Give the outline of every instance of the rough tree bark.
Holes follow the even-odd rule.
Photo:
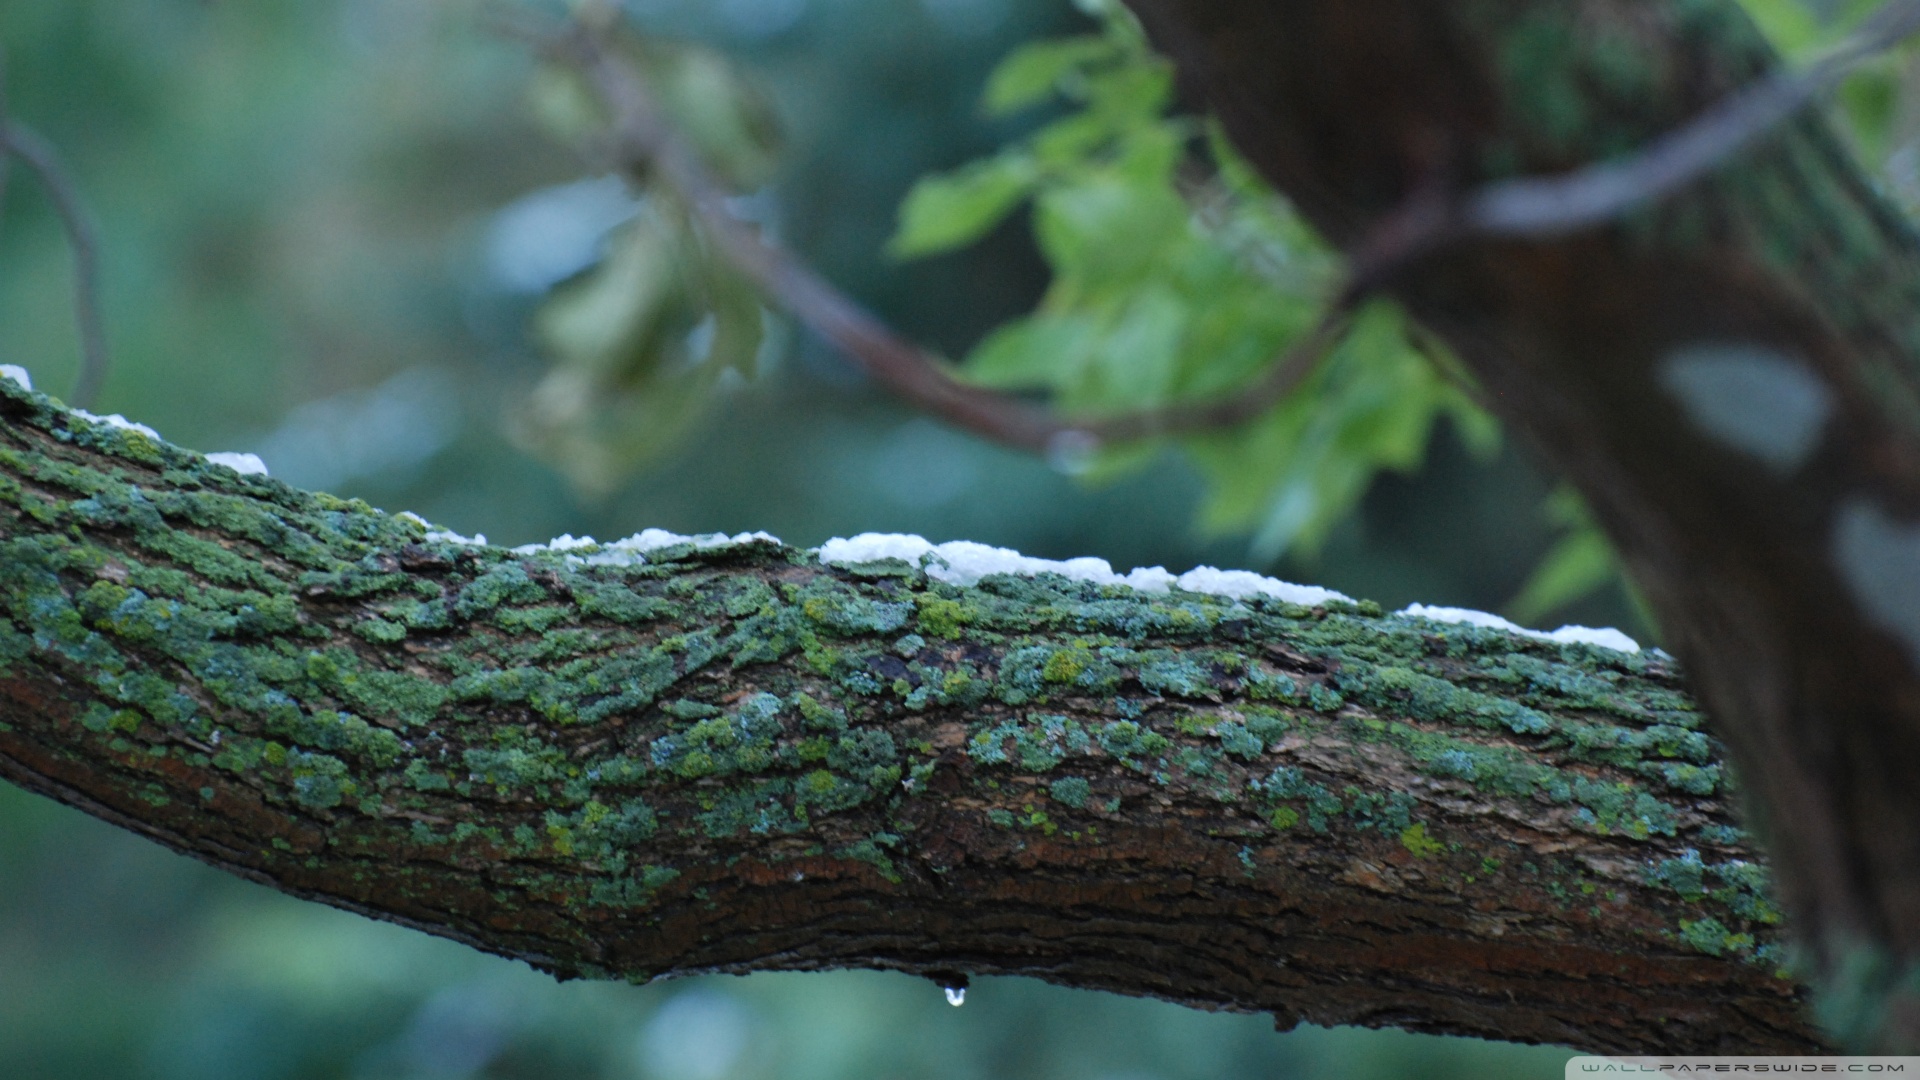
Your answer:
[[[1789,910],[1844,1041],[1861,1047],[1920,1048],[1920,670],[1920,268],[1909,224],[1884,204],[1820,117],[1802,116],[1682,195],[1605,227],[1551,239],[1462,242],[1400,274],[1388,290],[1459,352],[1498,411],[1581,487],[1648,597],[1748,783]],[[1335,242],[1351,243],[1441,166],[1458,192],[1505,176],[1556,173],[1632,151],[1773,67],[1776,60],[1732,0],[1491,0],[1338,4],[1312,0],[1129,0],[1199,98],[1219,113],[1238,146]]]
[[[956,588],[899,561],[840,569],[774,543],[660,549],[631,567],[461,545],[409,518],[239,474],[128,429],[88,421],[0,379],[0,774],[245,877],[571,975],[639,979],[691,972],[879,966],[962,984],[969,973],[1006,974],[1323,1023],[1358,1023],[1620,1050],[1808,1051],[1818,1043],[1784,974],[1762,867],[1727,806],[1728,777],[1669,659],[1388,616],[1368,604],[1318,607],[1007,576]]]

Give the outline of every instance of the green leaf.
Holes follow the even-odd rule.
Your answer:
[[[1208,480],[1207,497],[1202,507],[1201,527],[1211,533],[1244,531],[1262,521],[1296,518],[1302,521],[1323,500],[1316,496],[1310,466],[1327,440],[1313,430],[1337,354],[1335,358],[1323,363],[1288,400],[1256,419],[1236,429],[1208,433],[1184,439],[1183,446]]]
[[[1901,79],[1906,62],[1896,56],[1884,55],[1858,68],[1839,88],[1838,103],[1847,122],[1842,127],[1863,159],[1872,163],[1883,162],[1892,148],[1892,140],[1901,135],[1898,128],[1903,110],[1903,95],[1910,96],[1913,88]]]
[[[559,470],[581,492],[598,498],[609,494],[640,464],[673,449],[705,415],[714,398],[719,369],[712,364],[666,373],[642,388],[622,391],[602,388],[581,395],[573,384],[577,373],[558,371],[548,376],[527,403],[509,416],[509,433],[519,445]],[[583,397],[586,407],[567,407]]]
[[[1182,341],[1193,309],[1166,286],[1146,285],[1134,292],[1123,311],[1099,343],[1093,361],[1098,371],[1099,392],[1096,400],[1075,400],[1074,406],[1109,409],[1149,407],[1167,400],[1178,376]]]
[[[718,51],[699,45],[616,33],[608,43],[621,61],[632,64],[644,77],[675,131],[691,145],[708,169],[733,191],[749,191],[763,186],[773,177],[781,146],[779,126],[771,103],[742,70]],[[538,71],[528,88],[535,117],[550,131],[568,142],[589,143],[606,138],[607,113],[604,105],[578,72],[563,65],[548,65]]]
[[[1031,43],[1020,47],[1003,60],[989,77],[983,97],[983,106],[990,116],[1003,116],[1041,103],[1054,94],[1065,77],[1116,55],[1115,43],[1106,37],[1091,35]]]
[[[1053,387],[1072,382],[1091,351],[1100,331],[1096,321],[1089,316],[1041,314],[1005,324],[988,335],[973,351],[963,367],[969,381],[980,385],[1006,389],[1032,389]]]
[[[1215,531],[1254,530],[1254,551],[1262,558],[1276,557],[1291,548],[1313,549],[1359,501],[1379,469],[1411,470],[1423,459],[1433,422],[1453,392],[1428,362],[1406,343],[1403,318],[1393,307],[1377,303],[1366,310],[1340,345],[1294,395],[1266,416],[1238,430],[1190,439],[1186,446],[1209,480],[1209,498],[1203,509],[1203,526]]]
[[[1595,593],[1616,579],[1618,571],[1611,545],[1596,526],[1588,524],[1564,536],[1556,543],[1507,607],[1510,617],[1523,624],[1532,624],[1555,611]]]
[[[1455,386],[1448,385],[1443,407],[1454,425],[1455,432],[1464,446],[1472,456],[1483,462],[1491,461],[1498,453],[1502,444],[1502,430],[1498,419],[1484,409],[1472,398]]]
[[[689,355],[686,362],[733,370],[750,379],[757,374],[757,364],[766,334],[767,319],[758,290],[730,266],[708,255],[703,301],[708,311],[710,333],[707,347],[703,354]],[[688,339],[691,351],[694,337],[703,336],[696,333]]]
[[[1094,156],[1113,141],[1116,133],[1106,118],[1082,111],[1063,118],[1040,129],[1030,141],[1028,148],[1035,160],[1044,171],[1060,176],[1069,176],[1085,169]]]
[[[607,120],[605,107],[576,71],[553,63],[536,69],[527,85],[528,105],[535,121],[552,136],[565,142],[576,143],[591,139],[604,130]]]
[[[1074,5],[1085,14],[1101,23],[1103,30],[1109,37],[1126,47],[1133,58],[1151,57],[1145,34],[1136,16],[1121,0],[1074,0]]]
[[[1544,507],[1545,515],[1565,532],[1507,607],[1512,618],[1527,623],[1536,622],[1555,611],[1595,593],[1612,582],[1624,580],[1615,553],[1578,491],[1570,485],[1562,485],[1549,496]],[[1629,588],[1630,597],[1640,603]]]
[[[1092,109],[1117,124],[1157,121],[1171,102],[1175,83],[1173,67],[1158,57],[1148,57],[1144,61],[1115,66],[1089,75],[1086,81],[1085,95]]]
[[[1227,191],[1236,198],[1251,201],[1274,195],[1271,188],[1231,142],[1222,124],[1216,119],[1208,119],[1205,130],[1207,147]]]
[[[889,253],[898,258],[912,258],[953,250],[971,244],[993,229],[1031,193],[1038,172],[1031,158],[1023,154],[1005,154],[972,164],[954,172],[923,178],[914,185],[901,209],[898,229],[889,244]]]
[[[1044,255],[1060,276],[1096,285],[1131,285],[1147,275],[1168,253],[1169,247],[1186,236],[1189,212],[1185,203],[1171,190],[1106,172],[1071,186],[1047,190],[1035,202],[1035,233]]]
[[[1197,273],[1180,283],[1192,307],[1178,389],[1186,397],[1218,397],[1264,372],[1281,356],[1287,345],[1306,332],[1319,316],[1321,301],[1317,295],[1294,295],[1278,292],[1261,280],[1242,271],[1213,278]],[[1198,255],[1218,255],[1217,250],[1196,245]]]
[[[685,329],[695,321],[684,308],[682,265],[688,255],[682,224],[656,211],[644,213],[609,237],[607,254],[593,270],[556,288],[534,320],[536,336],[554,358],[556,367],[576,369],[597,378],[618,378],[657,364],[662,340],[676,328]]]
[[[1317,319],[1339,260],[1227,144],[1216,125],[1166,114],[1172,98],[1172,69],[1147,47],[1138,25],[1120,3],[1088,0],[1105,35],[1027,47],[1004,63],[987,91],[991,109],[1031,106],[1056,93],[1083,104],[993,159],[917,187],[904,210],[896,254],[948,249],[979,239],[1022,198],[1032,199],[1034,238],[1054,277],[1038,312],[987,335],[963,367],[970,381],[1005,389],[1051,389],[1054,406],[1070,413],[1108,413],[1219,398],[1246,389]],[[1358,502],[1381,469],[1414,469],[1423,459],[1437,416],[1451,415],[1469,443],[1484,449],[1497,441],[1498,426],[1414,347],[1398,309],[1373,304],[1293,397],[1239,428],[1178,439],[1207,479],[1206,528],[1254,531],[1261,555],[1316,545]],[[1138,446],[1104,449],[1091,466],[1098,476],[1147,462],[1162,443],[1151,439]],[[1196,136],[1207,136],[1213,162],[1195,161]],[[1001,173],[1011,158],[1024,164],[1015,178]]]
[[[1115,177],[1179,197],[1172,179],[1186,157],[1186,150],[1191,134],[1186,125],[1161,122],[1150,122],[1126,127],[1119,131],[1109,170]]]
[[[752,376],[767,324],[758,291],[693,232],[688,221],[656,196],[638,217],[610,237],[606,256],[593,270],[555,289],[535,318],[535,332],[551,360],[551,368],[511,417],[511,434],[521,446],[561,470],[578,489],[592,495],[607,494],[644,462],[672,448],[706,412],[730,371]]]

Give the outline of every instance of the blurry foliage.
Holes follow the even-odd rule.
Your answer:
[[[1604,586],[1618,574],[1615,557],[1608,542],[1576,490],[1566,485],[1557,488],[1546,504],[1546,515],[1563,533],[1507,610],[1525,626]]]
[[[609,235],[599,265],[555,288],[535,320],[536,334],[554,364],[512,419],[517,440],[591,494],[606,496],[637,467],[676,447],[704,417],[720,383],[729,375],[753,377],[766,340],[765,315],[756,289],[709,247],[678,191],[641,179],[633,216]],[[720,53],[700,45],[644,39],[626,32],[611,45],[646,78],[668,120],[724,185],[737,194],[759,189],[772,178],[777,161],[777,124],[770,105]],[[572,72],[549,66],[534,83],[537,112],[557,134],[587,145],[605,124],[589,91]]]
[[[990,113],[1008,114],[1065,99],[1065,114],[991,157],[921,181],[906,200],[891,250],[903,258],[948,252],[976,241],[1029,201],[1034,235],[1054,277],[1036,311],[996,329],[965,359],[964,374],[979,384],[1012,390],[1048,389],[1056,407],[1073,414],[1111,413],[1221,397],[1247,385],[1317,319],[1339,264],[1233,150],[1211,123],[1170,114],[1174,72],[1149,47],[1132,15],[1112,0],[1083,0],[1082,7],[1099,18],[1099,33],[1024,45],[1005,60],[988,81],[984,101]],[[1395,310],[1374,304],[1291,399],[1249,424],[1183,440],[1183,448],[1209,482],[1202,523],[1214,531],[1253,531],[1255,555],[1269,559],[1297,545],[1312,550],[1358,504],[1379,470],[1418,468],[1439,415],[1451,416],[1468,445],[1490,455],[1498,446],[1495,423],[1414,349]],[[1105,453],[1096,473],[1139,465],[1156,447],[1124,447]]]
[[[616,489],[635,467],[675,447],[702,420],[721,380],[731,373],[752,377],[765,336],[764,316],[757,292],[727,264],[712,256],[679,207],[657,197],[642,204],[633,220],[610,236],[602,262],[581,278],[561,285],[536,319],[536,331],[555,363],[513,418],[517,439],[591,495],[605,495]]]
[[[1203,120],[1171,114],[1174,73],[1150,48],[1133,16],[1113,0],[1081,0],[1099,32],[1022,46],[987,81],[985,107],[996,118],[1066,101],[1067,111],[992,156],[919,181],[904,203],[891,251],[902,259],[943,254],[977,243],[1030,203],[1033,235],[1053,277],[1035,312],[1003,323],[974,348],[963,371],[975,383],[1008,390],[1048,390],[1056,407],[1071,413],[1110,413],[1226,396],[1252,382],[1315,319],[1339,265],[1289,209]],[[537,324],[555,365],[522,414],[523,440],[589,491],[608,491],[628,472],[671,448],[729,371],[750,375],[760,342],[760,312],[749,287],[709,251],[674,191],[642,180],[639,214],[612,236],[598,268],[554,291]],[[1201,523],[1213,532],[1253,532],[1255,556],[1269,560],[1296,546],[1312,550],[1353,510],[1382,468],[1410,471],[1421,464],[1436,418],[1451,415],[1467,444],[1489,455],[1497,449],[1496,424],[1413,347],[1396,312],[1375,304],[1295,396],[1253,423],[1184,440],[1184,448],[1209,482]],[[742,79],[705,52],[636,40],[622,51],[653,84],[676,129],[740,192],[765,175],[764,109]],[[1090,464],[1098,476],[1146,464],[1158,446],[1117,447]],[[590,144],[593,129],[574,89],[557,125]]]

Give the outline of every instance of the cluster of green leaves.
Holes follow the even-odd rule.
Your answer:
[[[1038,311],[992,334],[965,362],[970,379],[995,387],[1050,390],[1061,408],[1089,413],[1152,407],[1219,394],[1246,382],[1309,325],[1335,268],[1332,258],[1210,125],[1169,114],[1171,75],[1118,0],[1077,0],[1101,24],[1102,33],[1024,46],[1005,61],[988,85],[985,106],[1004,115],[1064,97],[1075,108],[1017,146],[916,186],[903,209],[893,253],[913,257],[950,251],[978,240],[1029,201],[1035,236],[1056,277]],[[1220,530],[1252,529],[1256,553],[1271,557],[1292,546],[1311,547],[1356,504],[1379,469],[1417,467],[1437,415],[1450,415],[1471,447],[1492,449],[1498,430],[1432,363],[1395,311],[1376,305],[1292,399],[1238,430],[1187,438],[1182,446],[1210,480],[1204,525]],[[1898,53],[1887,53],[1859,69],[1842,87],[1834,118],[1908,212],[1920,210],[1920,110],[1913,106],[1914,67]],[[1561,536],[1508,608],[1521,621],[1537,621],[1623,579],[1614,550],[1576,491],[1562,486],[1543,508]],[[1879,6],[1879,0],[1742,0],[1762,31],[1787,57],[1804,58],[1834,44]],[[1142,447],[1109,456],[1108,469],[1138,462]]]
[[[512,420],[517,442],[565,473],[578,488],[597,495],[610,491],[639,465],[674,447],[692,429],[729,375],[753,377],[763,350],[767,321],[757,289],[709,245],[678,190],[642,179],[635,187],[637,213],[609,236],[597,266],[553,290],[536,316],[535,335],[552,362],[547,374]],[[756,190],[768,181],[777,163],[777,131],[769,105],[720,53],[698,45],[625,36],[615,39],[621,55],[643,74],[667,119],[720,180],[736,193]],[[552,130],[585,145],[607,126],[600,107],[576,74],[557,67],[545,70],[535,84],[535,105]]]
[[[1034,237],[1054,276],[1036,311],[999,327],[967,356],[962,372],[975,383],[1008,390],[1044,390],[1066,412],[1091,416],[1224,398],[1244,389],[1315,323],[1339,269],[1338,262],[1207,122],[1171,113],[1174,80],[1169,64],[1152,52],[1133,16],[1113,0],[1082,0],[1081,6],[1100,21],[1098,33],[1025,45],[1005,60],[987,83],[985,108],[1001,116],[1064,101],[1063,114],[989,158],[920,181],[904,204],[891,251],[903,259],[945,253],[973,244],[1030,204]],[[1477,449],[1496,446],[1496,425],[1417,346],[1399,313],[1386,305],[1368,308],[1321,366],[1289,400],[1241,427],[1185,438],[1179,444],[1210,482],[1202,523],[1211,530],[1252,531],[1257,553],[1270,558],[1294,546],[1311,548],[1354,507],[1380,469],[1409,470],[1421,462],[1435,419],[1448,414]],[[1162,448],[1149,444],[1108,451],[1094,467],[1106,473],[1141,464]]]

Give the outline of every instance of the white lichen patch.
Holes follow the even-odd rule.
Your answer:
[[[1333,602],[1352,603],[1347,595],[1323,587],[1293,584],[1247,571],[1199,567],[1177,576],[1160,567],[1137,568],[1122,576],[1104,559],[1087,557],[1057,561],[1026,556],[1012,550],[966,541],[935,544],[914,534],[862,534],[850,539],[832,539],[816,550],[823,564],[852,565],[897,559],[923,568],[929,577],[955,585],[972,586],[991,574],[1036,575],[1044,572],[1103,585],[1125,585],[1144,592],[1166,593],[1172,588],[1240,599],[1261,595],[1310,607]],[[1415,604],[1395,614],[1405,617],[1494,628],[1541,640],[1590,644],[1629,653],[1640,651],[1639,643],[1617,629],[1566,626],[1551,632],[1526,629],[1498,616],[1473,610]]]
[[[1758,459],[1783,474],[1801,466],[1817,448],[1834,407],[1833,390],[1803,362],[1762,344],[1750,343],[1712,343],[1684,347],[1666,357],[1657,373],[1661,384],[1678,400],[1691,423],[1706,435]]]
[[[268,468],[259,456],[251,453],[235,452],[213,452],[205,455],[207,461],[213,464],[225,466],[243,475],[268,475]]]
[[[532,554],[542,552],[566,552],[587,549],[598,549],[600,545],[591,537],[576,538],[569,534],[565,534],[544,544],[530,544],[517,546],[513,549],[516,554]]]
[[[1161,567],[1135,568],[1122,576],[1104,559],[1089,557],[1058,561],[1026,556],[1018,552],[969,541],[952,541],[937,545],[913,534],[869,534],[830,540],[817,550],[822,563],[846,565],[898,559],[923,568],[933,579],[967,587],[994,573],[1033,576],[1044,572],[1103,585],[1126,585],[1141,591],[1163,593],[1176,586],[1184,590],[1239,598],[1263,595],[1309,607],[1332,602],[1352,603],[1352,599],[1333,590],[1289,583],[1247,571],[1227,571],[1202,566],[1177,576]]]
[[[488,540],[484,533],[478,533],[471,537],[465,536],[454,531],[435,526],[419,515],[411,511],[401,511],[395,516],[421,526],[425,531],[423,539],[430,543],[447,543],[468,546],[488,546]]]
[[[1263,595],[1309,607],[1335,602],[1353,603],[1352,599],[1343,593],[1317,586],[1300,585],[1242,570],[1222,570],[1209,566],[1199,566],[1181,575],[1174,582],[1183,590],[1243,599]]]
[[[660,529],[648,529],[632,536],[603,544],[590,537],[561,536],[543,544],[522,545],[513,549],[516,554],[562,553],[570,563],[590,565],[630,566],[644,563],[646,552],[689,544],[699,549],[756,543],[781,544],[780,539],[764,532],[742,533],[730,536],[723,533],[684,535]]]
[[[428,542],[449,543],[468,546],[490,546],[485,533],[478,533],[471,537],[464,536],[450,530],[436,529],[428,532],[425,538]]]
[[[1836,516],[1832,553],[1841,576],[1855,600],[1871,621],[1894,634],[1903,644],[1916,666],[1920,666],[1920,523],[1895,521],[1876,502],[1857,496],[1844,502]]]
[[[144,435],[158,442],[164,441],[154,429],[146,425],[128,420],[120,414],[97,415],[83,409],[71,408],[70,414],[92,423],[102,424]]]
[[[1638,653],[1641,647],[1633,638],[1614,628],[1592,628],[1574,625],[1565,625],[1554,631],[1548,632],[1524,628],[1502,617],[1486,612],[1463,608],[1431,606],[1416,603],[1394,613],[1400,617],[1424,619],[1444,624],[1463,624],[1498,629],[1521,636],[1556,642],[1590,644],[1623,652]]]
[[[30,375],[25,368],[14,365],[0,365],[0,378],[10,379],[26,390],[32,390],[33,386]]]

